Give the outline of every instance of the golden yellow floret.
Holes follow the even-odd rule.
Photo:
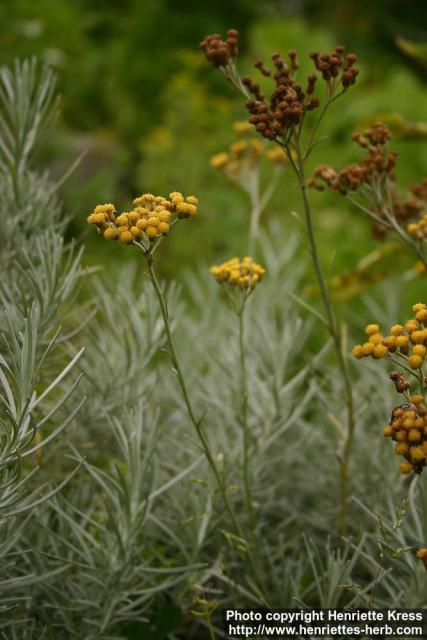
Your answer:
[[[189,203],[183,202],[179,202],[176,207],[177,215],[180,218],[186,218],[192,216],[194,216],[197,212],[197,207],[194,205]]]
[[[417,311],[415,316],[417,321],[425,325],[426,323],[427,325],[427,309],[422,309],[418,311]]]
[[[153,226],[149,225],[151,226],[147,226],[145,232],[148,238],[154,238],[158,235],[158,231],[157,227]]]
[[[160,222],[169,222],[171,218],[172,215],[170,211],[168,211],[165,209],[164,209],[160,212],[159,212],[157,216]]]
[[[114,240],[118,238],[119,233],[117,229],[118,228],[112,227],[114,226],[109,226],[104,232],[104,238],[108,240]]]
[[[246,135],[251,133],[253,129],[252,125],[247,121],[238,121],[233,123],[233,131],[239,135]]]
[[[398,443],[395,447],[395,452],[396,454],[404,456],[408,454],[410,450],[409,444],[405,442],[400,442],[402,443]]]
[[[288,157],[285,152],[278,147],[274,149],[270,149],[266,151],[265,155],[268,160],[274,164],[285,165],[289,163]]]
[[[369,335],[379,334],[380,330],[380,328],[378,324],[368,324],[365,329],[365,331],[366,335],[371,336]]]
[[[137,238],[141,236],[141,230],[136,226],[131,226],[129,230],[130,233],[132,234],[133,238]]]
[[[393,336],[398,336],[403,334],[404,333],[404,329],[403,325],[399,324],[396,324],[392,326],[390,330],[390,334]]]
[[[238,158],[245,154],[246,150],[247,152],[248,145],[246,141],[240,141],[233,143],[230,147],[230,152],[233,156]]]
[[[420,368],[422,365],[424,361],[423,357],[422,357],[418,355],[411,355],[408,359],[408,363],[411,368],[416,369]]]
[[[396,336],[396,346],[402,349],[408,347],[409,343],[409,337],[405,335],[399,335],[401,336]]]
[[[226,166],[228,163],[230,159],[229,154],[225,152],[221,152],[211,157],[210,162],[211,166],[216,169],[220,169]]]
[[[425,454],[423,448],[419,446],[415,447],[411,447],[410,452],[411,460],[414,462],[421,462],[425,460]]]
[[[400,472],[405,475],[406,475],[412,472],[413,470],[413,465],[411,462],[407,461],[400,463]]]
[[[176,192],[171,192],[169,195],[169,197],[172,202],[172,203],[177,204],[181,202],[183,202],[184,198],[181,192]]]
[[[372,343],[368,342],[367,342],[362,345],[362,351],[364,356],[368,356],[372,354],[374,350],[375,347]]]
[[[170,225],[166,222],[161,221],[158,225],[158,232],[162,234],[163,235],[167,235],[170,229]]]
[[[411,319],[405,323],[405,328],[408,333],[412,333],[412,332],[417,330],[418,328],[418,323],[415,319]]]
[[[124,230],[120,230],[119,233],[119,240],[124,243],[129,244],[133,242],[133,237],[131,233],[126,229]]]
[[[412,310],[412,311],[416,313],[418,312],[426,309],[426,305],[423,303],[417,303],[413,305]]]
[[[424,358],[427,352],[427,348],[422,344],[415,344],[412,350],[412,354],[420,356]]]
[[[119,215],[116,220],[116,224],[120,226],[124,226],[128,225],[129,221],[129,218],[127,213],[123,213]]]
[[[411,429],[408,434],[408,440],[411,442],[419,442],[421,439],[421,433],[416,429]]]
[[[374,358],[379,359],[386,357],[388,354],[388,349],[385,345],[381,344],[374,345],[374,349],[372,355]]]
[[[359,345],[355,345],[352,350],[352,355],[358,359],[363,358],[364,356],[363,349],[362,345],[358,344]]]
[[[417,344],[421,344],[423,343],[425,338],[425,334],[423,330],[416,330],[411,332],[410,337],[412,343]]]
[[[425,565],[427,569],[427,548],[420,548],[417,552],[416,557],[421,560]]]

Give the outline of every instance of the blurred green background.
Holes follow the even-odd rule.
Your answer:
[[[361,72],[358,84],[336,104],[322,127],[328,137],[315,151],[312,168],[324,162],[337,166],[361,157],[359,150],[348,140],[353,130],[381,117],[393,124],[396,136],[392,146],[399,151],[398,175],[402,185],[408,185],[427,175],[427,156],[424,136],[408,134],[408,124],[427,122],[427,67],[417,55],[408,55],[403,42],[427,43],[427,3],[423,0],[326,0],[220,0],[204,3],[188,0],[38,0],[18,0],[0,3],[1,64],[11,64],[16,57],[37,56],[57,69],[63,115],[48,143],[43,159],[59,178],[83,151],[86,155],[63,188],[66,210],[74,216],[70,233],[82,237],[88,245],[86,261],[91,264],[102,262],[112,269],[116,261],[135,257],[126,247],[100,242],[83,221],[96,203],[113,201],[120,207],[127,207],[134,196],[146,191],[166,194],[175,189],[200,197],[200,215],[190,224],[182,225],[163,245],[162,270],[171,274],[180,269],[245,251],[249,207],[246,195],[228,181],[224,174],[211,168],[209,158],[233,142],[232,122],[246,117],[245,106],[219,73],[209,67],[197,45],[206,34],[237,27],[241,33],[241,70],[247,73],[258,56],[266,59],[276,50],[298,49],[304,72],[311,65],[307,55],[313,48],[328,51],[340,42],[358,54]],[[352,269],[365,254],[378,248],[378,242],[371,237],[370,225],[335,194],[313,193],[317,227],[322,239],[322,254],[326,261],[335,252],[330,277]],[[291,173],[285,169],[283,183],[270,204],[267,216],[288,216],[290,229],[298,224],[290,214],[301,208]],[[401,261],[404,268],[411,268],[411,259],[402,252],[384,260]]]

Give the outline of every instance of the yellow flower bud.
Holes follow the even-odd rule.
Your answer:
[[[124,230],[119,231],[119,240],[124,243],[128,244],[132,243],[133,239],[133,237],[131,233],[126,229]]]
[[[355,345],[352,350],[352,355],[358,359],[359,359],[364,357],[363,349],[362,345],[358,344],[360,345]]]
[[[388,353],[388,349],[385,345],[381,344],[377,344],[376,346],[375,344],[374,350],[372,354],[374,358],[379,359],[386,357]]]
[[[366,326],[365,331],[366,335],[371,335],[378,334],[380,330],[380,328],[378,324],[370,324]]]
[[[420,368],[422,366],[423,362],[423,357],[422,357],[418,355],[411,355],[408,359],[408,363],[411,368],[416,369]]]

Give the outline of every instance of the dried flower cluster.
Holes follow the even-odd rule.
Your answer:
[[[249,121],[262,136],[270,140],[286,140],[287,134],[292,132],[303,120],[305,113],[319,107],[320,101],[314,94],[318,75],[310,74],[306,80],[304,86],[296,81],[295,73],[300,67],[296,51],[290,49],[286,63],[280,53],[274,53],[272,57],[274,69],[269,69],[260,59],[254,65],[263,76],[270,77],[276,86],[267,100],[259,84],[248,77],[243,77],[239,82],[229,67],[233,65],[237,54],[237,31],[231,30],[227,32],[228,40],[224,43],[217,34],[206,37],[200,45],[208,60],[216,67],[222,67],[229,79],[248,95],[254,96],[245,103],[250,115]],[[345,90],[355,83],[358,71],[355,66],[356,56],[352,53],[345,55],[343,46],[337,46],[331,54],[315,52],[311,54],[316,69],[328,86],[329,94],[331,97],[339,85]]]
[[[310,181],[310,186],[322,191],[326,186],[344,195],[351,191],[357,191],[364,187],[371,187],[382,181],[388,176],[393,175],[397,155],[393,152],[387,154],[387,147],[390,137],[390,129],[381,122],[376,122],[372,128],[366,129],[362,134],[356,133],[351,137],[358,145],[367,150],[367,154],[361,163],[349,164],[338,172],[328,165],[320,165],[315,172],[315,179]]]
[[[198,199],[193,196],[185,197],[179,192],[173,192],[169,194],[169,199],[151,194],[145,194],[133,200],[134,209],[116,216],[116,210],[113,204],[105,204],[96,206],[92,214],[88,215],[87,222],[97,226],[98,233],[102,233],[106,240],[119,240],[125,244],[129,244],[145,236],[150,240],[169,233],[170,227],[174,220],[194,216],[197,212]]]
[[[414,316],[403,325],[399,324],[393,325],[390,329],[389,335],[384,337],[380,332],[380,328],[378,324],[370,324],[366,326],[365,332],[368,337],[367,343],[355,345],[352,352],[355,357],[359,359],[364,357],[371,356],[378,359],[386,357],[390,353],[397,352],[406,358],[409,365],[412,369],[420,369],[424,363],[427,352],[427,308],[425,304],[418,303],[413,306]]]
[[[241,260],[236,257],[229,260],[219,265],[213,266],[210,270],[217,282],[222,283],[226,283],[243,290],[254,289],[266,272],[264,268],[258,264],[250,257],[246,256]]]
[[[390,424],[384,428],[384,436],[396,441],[395,452],[405,458],[405,461],[400,464],[400,470],[402,474],[408,474],[412,472],[421,474],[427,462],[427,409],[422,395],[415,395],[410,398],[410,404],[406,404],[395,408],[392,413]]]
[[[241,80],[254,99],[249,99],[246,105],[251,115],[249,122],[254,125],[257,131],[267,139],[274,140],[280,138],[285,140],[295,127],[302,123],[305,113],[317,108],[321,101],[314,95],[317,78],[316,74],[309,74],[304,87],[296,81],[295,74],[299,66],[296,50],[290,50],[288,54],[289,62],[285,61],[279,53],[274,53],[272,57],[274,68],[274,72],[269,69],[260,61],[255,62],[255,66],[264,76],[271,77],[275,83],[275,87],[267,101],[259,85],[246,76]],[[323,79],[328,85],[331,95],[340,83],[346,88],[353,84],[358,72],[353,66],[356,59],[354,54],[344,55],[344,47],[337,46],[331,54],[321,54],[314,52],[310,55],[314,62],[316,69],[320,71]]]
[[[217,68],[224,67],[233,62],[237,56],[238,52],[238,42],[239,32],[235,29],[229,29],[227,32],[227,41],[222,41],[220,34],[207,35],[198,47],[203,50],[206,56],[207,60]]]
[[[352,139],[361,147],[367,150],[367,154],[361,162],[349,164],[339,171],[327,165],[321,165],[316,170],[314,176],[309,182],[309,186],[313,187],[320,191],[327,187],[345,196],[352,193],[360,195],[367,201],[369,209],[375,219],[373,234],[377,239],[383,239],[388,232],[389,228],[384,210],[384,206],[402,228],[411,219],[419,215],[427,201],[427,179],[413,186],[408,189],[409,194],[402,198],[396,187],[394,171],[396,163],[396,153],[387,150],[391,135],[388,126],[380,122],[376,122],[372,127],[367,129],[362,133],[353,134]],[[409,224],[408,231],[416,237],[423,238],[424,228],[427,224],[427,220],[419,226]]]

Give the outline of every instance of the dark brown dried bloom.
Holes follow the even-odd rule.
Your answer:
[[[326,187],[345,195],[352,192],[361,195],[369,193],[371,187],[381,187],[387,180],[388,186],[387,198],[389,199],[388,206],[399,225],[405,227],[408,221],[420,215],[427,201],[427,178],[409,188],[409,194],[402,196],[396,186],[394,172],[396,161],[396,153],[387,150],[390,139],[390,130],[386,125],[377,121],[373,126],[360,133],[352,134],[352,140],[367,151],[365,157],[360,163],[349,164],[339,171],[323,165],[317,168],[313,177],[309,182],[309,186],[323,191]],[[371,211],[376,220],[373,226],[373,236],[383,240],[390,228],[380,202],[368,202],[367,208]]]
[[[405,378],[402,372],[394,371],[390,373],[390,378],[393,382],[398,393],[403,393],[408,390],[410,389],[410,384]]]
[[[227,41],[222,41],[220,34],[207,35],[199,45],[199,49],[203,50],[208,61],[215,67],[225,67],[229,64],[234,61],[238,53],[238,42],[239,32],[234,29],[229,29],[227,32]]]

